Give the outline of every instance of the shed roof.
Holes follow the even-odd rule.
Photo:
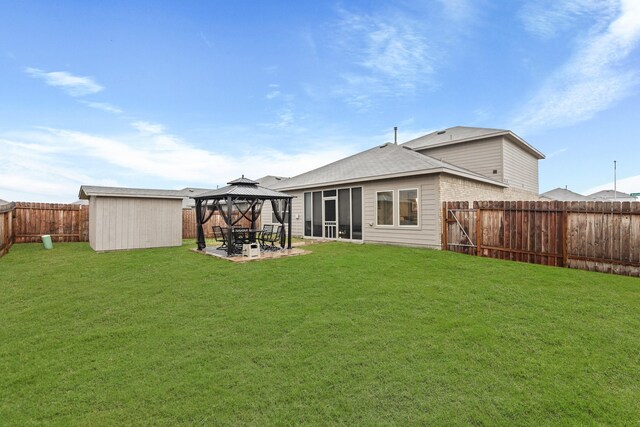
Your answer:
[[[511,139],[515,143],[538,159],[545,159],[545,155],[536,149],[510,130],[502,129],[458,126],[436,131],[406,142],[402,145],[416,150],[420,150],[473,141],[498,136],[505,136]]]
[[[444,162],[423,154],[418,153],[407,147],[388,143],[364,151],[286,180],[274,185],[273,188],[287,190],[376,180],[423,174],[448,173],[506,188],[504,184],[463,168]]]
[[[188,196],[181,190],[172,190],[150,189],[116,187],[92,186],[84,185],[80,187],[79,196],[80,199],[87,199],[91,196],[114,197],[145,198],[168,199],[181,199]]]
[[[10,211],[15,207],[15,203],[14,202],[10,202],[0,199],[0,213],[2,213]]]
[[[562,201],[590,201],[594,200],[591,197],[580,194],[564,188],[559,187],[541,194],[539,195],[553,200]]]

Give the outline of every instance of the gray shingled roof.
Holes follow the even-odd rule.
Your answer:
[[[14,202],[10,202],[0,199],[0,213],[2,213],[10,211],[15,207],[15,203]]]
[[[314,187],[332,184],[342,184],[352,182],[368,181],[420,174],[427,174],[444,172],[503,187],[506,185],[470,171],[416,152],[408,148],[389,143],[364,151],[313,170],[291,178],[273,186],[273,188],[285,190]]]
[[[461,143],[490,137],[503,135],[508,136],[517,144],[541,160],[546,156],[525,141],[510,130],[502,129],[457,126],[434,132],[406,142],[401,145],[417,150],[419,150],[441,146]]]
[[[223,198],[227,196],[239,197],[273,199],[288,198],[292,197],[291,195],[278,191],[260,186],[256,182],[243,177],[229,182],[230,185],[214,190],[201,193],[196,196],[191,196],[191,198],[198,199],[202,199]]]
[[[143,189],[137,188],[109,187],[97,186],[92,186],[82,185],[78,194],[80,199],[87,199],[91,196],[120,197],[152,198],[171,199],[181,199],[187,196],[180,190]]]
[[[636,201],[638,199],[626,193],[618,191],[614,193],[614,190],[603,190],[589,195],[590,200],[600,200],[613,201],[614,199],[618,201]]]
[[[263,177],[256,180],[260,186],[268,188],[272,188],[275,185],[286,180],[290,178],[286,177],[277,176],[269,175],[268,175]]]
[[[582,195],[564,188],[557,188],[546,192],[539,195],[548,198],[552,200],[563,201],[593,201],[593,199],[587,196]]]

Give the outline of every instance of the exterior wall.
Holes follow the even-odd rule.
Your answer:
[[[304,214],[303,210],[304,202],[304,192],[336,189],[352,187],[363,187],[363,243],[380,243],[416,246],[439,247],[440,243],[439,219],[438,215],[440,199],[437,175],[426,175],[424,176],[392,179],[368,182],[355,182],[346,186],[337,186],[319,187],[296,191],[284,191],[294,196],[292,214],[292,234],[296,236],[303,236]],[[420,210],[419,223],[418,227],[399,226],[398,211],[398,190],[418,188]],[[394,226],[377,226],[376,221],[376,195],[377,191],[394,191]],[[262,223],[271,223],[271,205],[265,205],[262,210]]]
[[[503,152],[503,137],[499,137],[489,138],[485,140],[473,141],[445,146],[423,149],[418,152],[446,162],[475,172],[494,180],[502,181],[504,177]],[[496,170],[496,175],[492,172]]]
[[[368,242],[406,245],[413,246],[440,247],[439,215],[439,188],[437,175],[426,175],[417,177],[401,178],[363,183],[363,190],[364,203],[363,208],[363,241]],[[398,190],[418,188],[420,211],[418,227],[398,226]],[[394,191],[394,226],[377,226],[376,221],[376,191]]]
[[[92,197],[90,204],[90,227],[96,227],[90,233],[90,246],[97,251],[176,246],[182,245],[182,201],[178,199],[163,199],[116,197]]]
[[[439,180],[439,186],[441,198],[438,205],[441,207],[443,201],[494,201],[508,200],[510,201],[525,200],[530,201],[543,200],[538,194],[525,190],[514,188],[504,188],[485,183],[446,174],[441,174]]]
[[[295,197],[292,200],[292,236],[302,237],[303,233],[303,205],[304,201],[303,196],[304,192],[300,191],[284,191],[289,194]],[[272,207],[270,201],[266,201],[262,209],[260,219],[260,225],[269,224],[277,224],[272,221]]]
[[[503,142],[504,162],[504,182],[511,187],[524,190],[538,194],[538,160],[534,157],[505,137]]]

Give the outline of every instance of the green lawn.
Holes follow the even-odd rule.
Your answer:
[[[49,252],[36,245],[16,245],[0,261],[0,424],[183,425],[395,424],[472,425],[638,424],[640,420],[640,279],[487,259],[435,251],[374,245],[324,244],[309,246],[311,255],[238,264],[192,253],[192,241],[184,247],[97,254],[85,244],[58,244]]]

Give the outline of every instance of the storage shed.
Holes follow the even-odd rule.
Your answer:
[[[89,244],[96,251],[104,251],[143,248],[178,246],[182,245],[182,201],[184,197],[180,191],[93,186],[81,186],[78,198],[89,200]]]

